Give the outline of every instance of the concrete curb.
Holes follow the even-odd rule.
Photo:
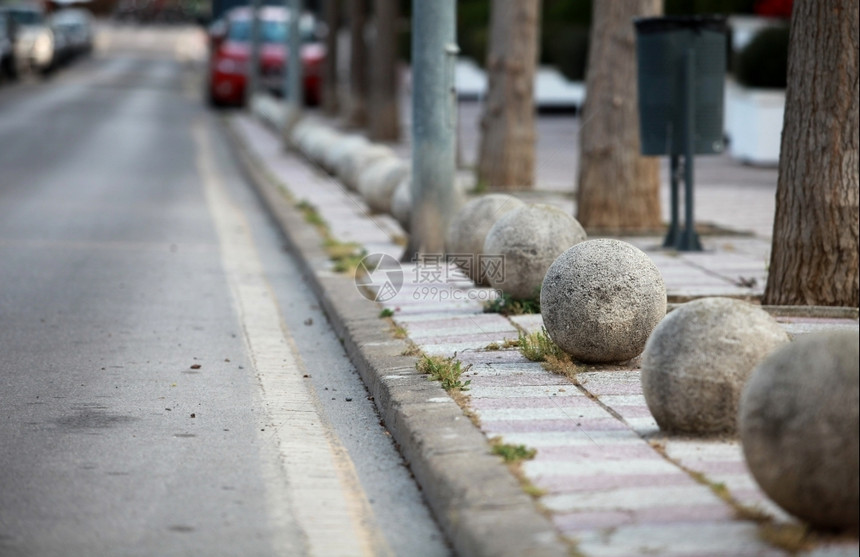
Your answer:
[[[320,235],[305,223],[301,215],[286,198],[281,188],[254,157],[227,121],[225,125],[243,171],[281,230],[347,352],[373,397],[379,412],[422,489],[429,505],[457,554],[465,556],[567,556],[570,551],[548,518],[543,515],[498,457],[491,454],[486,438],[442,388],[415,370],[416,358],[402,355],[408,347],[405,341],[392,338],[386,321],[379,318],[379,306],[360,298],[351,279],[328,271],[328,259],[322,248]]]

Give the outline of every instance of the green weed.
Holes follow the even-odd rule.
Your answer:
[[[505,315],[540,314],[540,307],[539,296],[532,299],[516,299],[503,292],[498,298],[488,301],[484,305],[484,313],[497,313]]]
[[[520,462],[524,460],[532,460],[536,455],[536,449],[526,447],[525,445],[515,445],[502,443],[501,439],[497,437],[491,440],[491,445],[493,454],[501,456],[506,463],[511,463]]]
[[[464,368],[461,362],[453,357],[446,358],[441,356],[431,356],[423,355],[416,365],[416,369],[420,372],[429,375],[432,380],[440,381],[442,387],[447,391],[459,391],[468,390],[469,380],[464,382],[460,380],[462,374],[470,369],[472,365],[468,365]]]

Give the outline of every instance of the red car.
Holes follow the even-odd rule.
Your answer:
[[[213,25],[210,31],[210,55],[208,73],[208,97],[211,105],[244,105],[251,48],[251,10],[247,7],[238,7],[228,12],[223,20]],[[282,95],[284,88],[284,71],[288,57],[287,47],[290,13],[285,7],[265,6],[260,9],[260,87],[277,95]],[[302,45],[301,56],[305,103],[311,105],[319,104],[321,96],[322,67],[325,56],[325,48],[317,36],[315,19],[309,14],[304,14],[300,21],[300,28]]]

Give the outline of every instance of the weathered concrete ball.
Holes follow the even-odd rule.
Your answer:
[[[318,165],[322,165],[324,157],[329,147],[333,144],[340,138],[340,134],[333,129],[323,126],[319,126],[306,134],[299,146],[302,153],[309,159]]]
[[[364,170],[376,162],[384,158],[392,158],[396,156],[392,149],[386,146],[377,144],[368,144],[357,147],[345,156],[342,163],[338,168],[337,176],[348,189],[357,190],[358,182],[359,177]]]
[[[371,144],[364,136],[353,134],[341,135],[328,149],[323,156],[322,165],[330,174],[338,175],[340,168],[346,164],[346,159],[351,156],[356,150],[361,149]]]
[[[755,369],[747,384],[740,401],[739,428],[744,453],[751,473],[764,492],[786,511],[819,528],[845,530],[856,532],[860,529],[860,458],[858,410],[860,395],[858,334],[850,330],[802,336],[774,353]]]
[[[540,288],[547,270],[559,255],[572,246],[586,239],[586,233],[577,220],[559,208],[543,204],[522,205],[500,217],[488,231],[482,251],[485,257],[500,257],[502,264],[497,272],[489,272],[486,277],[492,287],[499,289],[516,299],[533,299],[538,297]]]
[[[553,341],[576,360],[589,363],[606,363],[627,361],[641,354],[650,334],[666,314],[666,289],[661,273],[646,254],[629,243],[610,239],[596,239],[578,243],[559,256],[547,271],[541,290],[541,312],[546,329]]]
[[[487,194],[471,200],[460,209],[450,224],[446,237],[446,251],[449,256],[453,256],[453,260],[477,285],[484,285],[489,284],[484,274],[479,271],[479,257],[483,252],[485,240],[489,231],[499,218],[507,213],[524,205],[522,201],[510,195],[504,194]]]
[[[668,314],[652,333],[643,352],[640,378],[647,405],[660,428],[666,431],[695,434],[731,434],[737,431],[737,411],[742,390],[753,369],[776,349],[790,341],[788,334],[770,315],[760,308],[739,300],[724,298],[703,298],[685,304]]]
[[[406,176],[398,183],[392,196],[391,203],[391,213],[395,220],[400,224],[404,231],[408,232],[410,228],[411,210],[411,173],[407,172]]]
[[[409,172],[409,164],[397,157],[385,157],[374,161],[361,172],[358,179],[358,191],[373,212],[380,213],[388,213],[391,209],[391,202],[394,191],[398,184]]]
[[[301,150],[300,145],[304,140],[305,136],[314,129],[315,125],[308,119],[301,119],[290,131],[289,137],[290,139],[290,145],[295,148]]]

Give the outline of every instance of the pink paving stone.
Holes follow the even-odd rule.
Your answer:
[[[481,376],[480,374],[475,375],[469,374],[469,378],[472,382],[472,388],[485,387],[531,386],[538,386],[542,385],[553,386],[563,386],[570,385],[574,389],[567,378],[558,375],[526,373],[520,374],[511,373],[504,375]]]
[[[482,342],[488,345],[493,342],[497,342],[507,338],[516,338],[516,333],[512,332],[489,332],[487,333],[459,334],[460,335],[434,335],[428,336],[416,335],[414,338],[412,334],[408,334],[412,340],[420,344],[452,344],[461,343]],[[408,326],[407,330],[411,333]]]
[[[489,398],[473,398],[470,403],[470,407],[475,410],[515,409],[526,408],[565,408],[592,407],[595,403],[585,396],[555,396],[549,395],[542,397]]]
[[[848,325],[853,324],[857,324],[857,320],[851,319],[829,318],[798,317],[776,317],[776,320],[781,323],[797,323],[820,324]]]
[[[739,460],[733,461],[683,461],[684,464],[695,471],[703,473],[707,475],[712,474],[717,474],[722,475],[726,474],[739,475],[748,475],[750,474],[742,455],[738,455]]]
[[[502,363],[529,363],[531,362],[515,350],[501,350],[499,351],[472,351],[459,353],[457,358],[466,364],[472,363],[474,364],[481,363],[485,364]]]
[[[691,486],[698,485],[688,476],[680,471],[676,474],[640,474],[577,476],[546,476],[537,478],[533,481],[540,488],[552,493],[590,492],[624,488],[651,487],[666,487]]]
[[[625,525],[632,524],[634,521],[632,513],[621,511],[597,511],[595,512],[567,513],[553,515],[552,519],[557,528],[565,532],[598,529],[612,528]]]
[[[646,405],[640,406],[609,406],[624,418],[649,418],[653,416]]]
[[[586,432],[593,431],[628,430],[628,426],[614,418],[608,418],[584,419],[569,419],[504,420],[486,421],[482,423],[482,429],[490,434],[499,435],[514,433],[569,431],[573,430]]]
[[[436,318],[414,322],[410,323],[410,328],[413,328],[417,331],[424,330],[437,330],[447,328],[460,328],[474,326],[477,330],[481,327],[492,327],[497,328],[506,327],[513,330],[513,328],[507,320],[495,314],[477,314],[469,316],[464,316],[460,315],[447,318]]]
[[[587,391],[596,396],[607,395],[625,395],[642,394],[641,384],[637,382],[616,381],[618,382],[589,382],[582,385]]]
[[[538,453],[538,458],[545,460],[562,460],[566,461],[583,459],[615,461],[633,459],[646,459],[650,458],[663,459],[661,455],[645,443],[614,443],[612,444],[542,447]]]
[[[657,507],[646,509],[638,509],[634,511],[635,521],[642,524],[704,522],[730,520],[736,517],[734,509],[727,504],[721,503],[717,503],[709,505],[700,505]]]
[[[665,507],[630,511],[600,511],[569,513],[554,515],[553,520],[557,526],[565,532],[610,528],[634,524],[656,524],[706,522],[729,520],[734,519],[734,511],[727,505],[698,505],[690,506]]]

